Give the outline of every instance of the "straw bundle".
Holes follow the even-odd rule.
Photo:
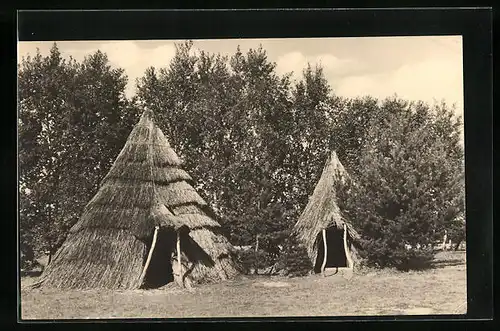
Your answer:
[[[208,216],[206,212],[205,211],[209,212],[208,211],[206,207],[207,206],[189,205],[181,205],[177,206],[173,206],[170,208],[174,214],[178,215],[181,214],[198,214],[206,216]]]
[[[351,241],[359,239],[359,235],[350,224],[343,219],[341,212],[336,202],[335,183],[338,181],[344,181],[348,176],[346,171],[340,162],[335,151],[333,151],[327,160],[324,169],[312,195],[310,196],[309,201],[294,227],[293,232],[303,243],[306,248],[309,257],[314,265],[318,252],[318,236],[322,230],[332,227],[336,227],[339,229],[343,229],[344,222],[346,224],[349,240]]]
[[[230,245],[224,236],[218,234],[216,229],[212,231],[205,228],[202,228],[189,232],[189,240],[186,246],[197,249],[190,249],[185,251],[189,252],[186,260],[191,262],[186,268],[188,276],[192,282],[200,284],[217,282],[234,277],[238,272],[234,265],[230,256]]]
[[[212,258],[218,259],[226,256],[230,249],[230,245],[226,238],[223,236],[205,228],[200,228],[190,232],[190,236],[205,252],[209,253]]]
[[[161,226],[166,227],[171,227],[176,230],[183,226],[184,226],[192,230],[200,228],[216,228],[220,227],[219,223],[207,216],[203,214],[193,213],[181,214],[175,215],[166,208],[165,205],[161,204],[154,209],[152,213],[153,218],[159,222]]]
[[[125,165],[121,164],[117,164],[107,175],[107,179],[133,180],[146,181],[155,181],[158,183],[166,183],[180,181],[190,181],[193,179],[184,170],[174,167],[154,168],[152,173],[151,168],[148,164],[140,163],[133,164],[129,164]]]
[[[144,248],[144,244],[126,230],[108,229],[85,229],[85,230],[70,234],[55,257],[53,262],[48,266],[42,277],[44,286],[62,288],[102,288],[125,289],[134,287],[137,280],[137,274],[141,273]]]
[[[191,185],[184,181],[171,183],[163,186],[156,186],[156,192],[160,200],[165,202],[169,206],[176,206],[188,203],[193,204],[197,204],[201,206],[207,205],[206,203],[198,194]]]
[[[99,190],[85,208],[78,222],[71,228],[68,237],[56,255],[53,262],[46,268],[40,285],[64,288],[138,288],[150,242],[155,226],[176,231],[187,229],[183,234],[185,241],[182,253],[191,265],[189,273],[190,281],[196,283],[223,280],[236,274],[237,270],[230,255],[231,245],[219,231],[220,226],[204,200],[190,184],[192,178],[180,168],[181,162],[163,134],[154,122],[153,112],[146,110],[132,131],[125,145],[102,182]]]

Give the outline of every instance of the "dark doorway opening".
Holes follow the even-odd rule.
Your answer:
[[[143,288],[157,288],[165,285],[173,281],[174,279],[171,260],[172,254],[175,250],[176,236],[175,232],[162,229],[158,231],[156,242],[148,268],[144,277]],[[151,236],[146,252],[144,260],[145,263],[150,250],[153,236]]]
[[[347,263],[346,252],[345,252],[343,239],[344,231],[343,229],[338,229],[335,227],[331,227],[326,230],[327,252],[327,259],[325,268],[347,267]],[[321,231],[318,235],[318,253],[314,269],[315,273],[321,272],[321,267],[323,263],[324,257],[324,249],[323,236]]]

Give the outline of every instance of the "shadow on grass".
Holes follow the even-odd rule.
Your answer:
[[[434,268],[443,268],[451,266],[466,265],[465,261],[461,259],[452,259],[450,260],[446,260],[434,261],[431,263],[431,267]]]
[[[22,278],[23,277],[38,277],[42,274],[43,270],[21,270],[20,274]]]

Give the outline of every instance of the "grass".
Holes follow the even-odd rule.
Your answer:
[[[170,286],[155,290],[107,291],[61,291],[38,289],[21,291],[21,319],[75,319],[124,318],[174,318],[197,317],[265,317],[288,316],[338,316],[383,315],[444,314],[466,314],[466,269],[464,252],[443,252],[436,257],[435,268],[424,271],[400,272],[392,270],[376,270],[361,274],[348,275],[341,272],[334,275],[330,271],[326,277],[315,275],[299,278],[255,276],[241,276],[236,279],[218,284],[202,286],[190,291]],[[22,277],[22,288],[36,278]]]

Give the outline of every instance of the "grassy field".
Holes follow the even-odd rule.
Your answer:
[[[218,284],[199,287],[190,291],[170,286],[158,290],[104,291],[69,291],[65,292],[39,289],[21,291],[21,319],[62,319],[139,318],[229,317],[317,316],[392,315],[445,314],[466,314],[466,272],[464,252],[442,252],[436,258],[434,269],[421,272],[409,272],[405,273],[389,270],[373,271],[362,274],[347,275],[343,273],[333,274],[329,272],[326,277],[315,275],[299,278],[255,276],[242,276],[237,279]],[[35,280],[26,276],[22,281],[22,288]]]

